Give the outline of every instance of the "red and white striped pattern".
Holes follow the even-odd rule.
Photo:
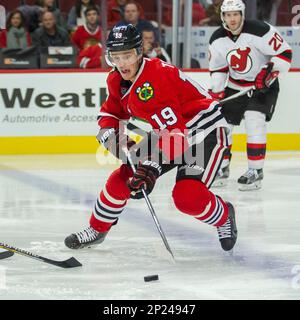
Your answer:
[[[211,156],[206,167],[202,178],[202,182],[209,188],[211,185],[216,175],[221,163],[223,158],[223,154],[227,147],[227,142],[225,129],[223,128],[217,128],[216,133],[217,131],[217,143],[211,154]]]
[[[226,222],[228,215],[228,208],[226,204],[224,203],[222,199],[214,195],[212,195],[212,199],[211,200],[208,204],[205,209],[201,214],[194,216],[196,219],[200,220],[205,223],[209,224],[213,226],[218,227],[222,225]]]
[[[79,64],[79,67],[82,68],[87,68],[87,65],[91,59],[87,57],[86,57],[82,58],[82,59]]]

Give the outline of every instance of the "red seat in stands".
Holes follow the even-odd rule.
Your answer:
[[[9,12],[15,9],[19,6],[20,6],[21,1],[19,0],[1,0],[1,3],[0,4],[5,7],[7,13],[8,12]]]
[[[292,10],[293,6],[298,5],[300,5],[300,0],[291,0],[287,1],[281,1],[281,3],[278,9],[277,16],[277,23],[275,23],[279,26],[291,26],[292,20],[295,15],[293,13],[292,15]]]

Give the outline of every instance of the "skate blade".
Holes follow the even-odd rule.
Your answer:
[[[221,180],[217,180],[213,182],[212,187],[218,187],[216,188],[223,187],[224,187],[228,185],[228,179],[219,179]]]
[[[251,184],[246,185],[242,184],[239,184],[238,190],[239,189],[241,191],[250,191],[257,190],[261,189],[261,181],[259,181],[261,180],[257,181]]]

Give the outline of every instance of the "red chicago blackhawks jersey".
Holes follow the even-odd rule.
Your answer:
[[[291,48],[274,27],[264,22],[256,20],[245,20],[241,35],[235,36],[228,31],[221,27],[214,32],[210,40],[209,50],[210,56],[209,69],[211,73],[212,87],[212,92],[221,92],[226,84],[233,89],[240,90],[254,85],[254,81],[257,75],[265,64],[270,61],[274,63],[273,71],[287,72],[290,67],[292,54]]]
[[[134,83],[130,84],[122,79],[121,74],[117,71],[112,71],[109,75],[107,81],[109,95],[106,102],[101,107],[98,124],[101,128],[110,127],[118,128],[120,120],[127,120],[131,117],[139,118],[151,124],[153,129],[164,130],[171,130],[175,129],[183,135],[191,145],[203,138],[214,129],[218,127],[227,127],[227,123],[218,109],[217,104],[203,87],[191,79],[181,71],[174,66],[166,63],[158,59],[152,59],[144,58]]]
[[[95,44],[99,43],[101,40],[101,28],[97,27],[95,31],[91,32],[87,29],[86,25],[80,25],[76,30],[72,36],[72,40],[79,50],[81,50],[87,47],[88,45]]]
[[[98,44],[90,46],[80,51],[80,52],[77,59],[77,63],[80,68],[100,68],[101,66],[102,44],[98,43]]]

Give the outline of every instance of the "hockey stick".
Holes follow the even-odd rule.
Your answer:
[[[53,265],[63,268],[72,268],[82,266],[82,264],[77,260],[73,257],[63,261],[58,261],[46,258],[32,253],[25,250],[14,247],[0,242],[0,248],[10,251],[10,252],[19,254],[27,257],[30,258],[43,262]]]
[[[236,93],[226,98],[219,101],[219,104],[222,104],[227,103],[227,102],[237,98],[246,94],[252,90],[256,89],[254,88],[256,87],[252,86],[242,91]]]
[[[231,96],[226,98],[219,101],[219,104],[222,104],[227,103],[227,102],[244,95],[251,91],[255,90],[257,88],[254,86],[252,86],[242,91],[238,92],[235,94],[231,95]],[[277,76],[272,79],[268,86],[269,87],[275,82],[278,76],[278,73]]]
[[[155,211],[145,190],[143,188],[141,189],[145,200],[153,219],[158,230],[166,248],[171,255],[174,261],[175,261],[173,253],[169,245],[165,235],[157,218]],[[129,163],[134,173],[136,172],[136,169],[133,163],[130,153],[126,147],[122,149],[123,150],[127,157]]]
[[[8,258],[14,255],[14,252],[6,251],[2,252],[0,252],[0,260]]]

